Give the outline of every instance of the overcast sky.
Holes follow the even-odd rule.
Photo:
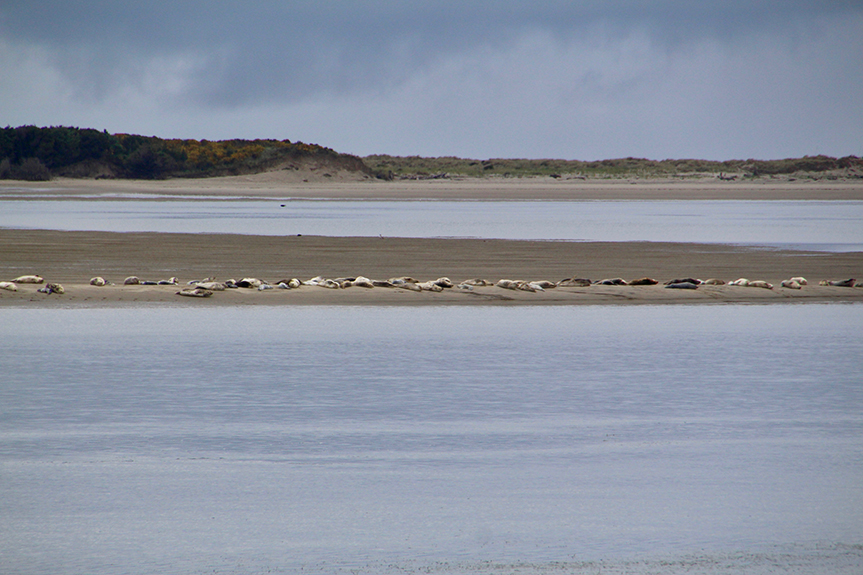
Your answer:
[[[0,0],[0,125],[66,125],[156,136],[203,139],[272,138],[317,143],[346,153],[439,156],[553,158],[590,160],[631,156],[652,158],[769,159],[819,154],[863,156],[863,1],[725,0],[589,1],[495,0],[246,1]]]

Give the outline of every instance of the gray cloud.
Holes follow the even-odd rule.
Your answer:
[[[509,1],[367,2],[159,2],[68,1],[15,3],[0,7],[0,63],[13,72],[0,83],[0,95],[10,103],[6,111],[23,123],[87,123],[102,119],[110,130],[204,137],[298,137],[354,152],[591,157],[614,155],[739,155],[755,146],[754,157],[791,151],[788,136],[807,152],[860,153],[860,115],[854,103],[863,97],[859,57],[863,32],[863,7],[859,2],[737,1],[703,3],[686,1],[526,2]],[[808,131],[781,125],[792,122]]]

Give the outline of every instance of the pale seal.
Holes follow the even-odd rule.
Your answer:
[[[195,287],[212,291],[224,291],[227,287],[223,282],[210,281],[198,282],[200,283],[195,284]]]
[[[352,287],[373,288],[375,287],[374,282],[370,279],[366,277],[360,276],[353,280],[350,284]]]
[[[40,276],[36,275],[22,275],[10,281],[16,283],[39,284],[44,283],[44,278]]]
[[[175,293],[178,295],[192,297],[200,297],[198,298],[208,297],[212,296],[213,292],[212,291],[196,287],[189,288],[185,288]]]
[[[479,278],[474,278],[472,279],[464,280],[460,285],[474,286],[483,287],[495,285],[490,281],[485,279]]]
[[[584,278],[566,278],[557,282],[557,287],[589,287],[593,283],[590,279]]]
[[[18,291],[18,287],[17,286],[14,282],[4,281],[0,281],[0,289],[6,290],[9,291]]]
[[[705,285],[725,285],[726,281],[721,279],[711,278],[710,279],[704,280],[702,283]]]
[[[107,282],[104,278],[98,276],[90,279],[89,284],[95,286],[102,287],[100,286],[105,286]]]
[[[421,282],[414,284],[424,291],[441,292],[444,288],[433,280],[429,280],[431,281]]]
[[[140,282],[139,278],[135,276],[130,276],[126,278],[125,278],[123,283],[125,284],[123,285],[138,285]]]
[[[783,280],[780,284],[782,288],[795,289],[799,290],[802,288],[801,284],[793,279],[786,279],[788,280]]]

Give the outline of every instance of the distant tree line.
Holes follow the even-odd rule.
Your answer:
[[[828,173],[843,169],[852,177],[863,177],[863,160],[855,155],[837,158],[821,155],[792,159],[707,161],[698,159],[658,160],[627,158],[594,161],[510,159],[471,160],[454,157],[402,157],[382,155],[367,156],[364,160],[313,144],[268,139],[215,141],[170,139],[126,134],[114,134],[89,128],[20,126],[15,128],[0,128],[0,179],[47,180],[55,176],[101,178],[159,179],[174,177],[204,177],[251,174],[273,169],[294,159],[311,158],[339,169],[358,171],[384,179],[421,179],[456,175],[472,177],[497,176],[655,177],[710,173],[749,177],[802,173]]]
[[[106,131],[68,127],[7,126],[0,131],[0,179],[47,180],[54,176],[127,178],[138,179],[161,179],[171,177],[200,177],[247,174],[263,171],[287,159],[312,156],[337,158],[341,156],[329,148],[285,140],[235,140],[219,141],[170,139],[126,134],[110,134]]]

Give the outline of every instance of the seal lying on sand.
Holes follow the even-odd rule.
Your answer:
[[[39,284],[44,283],[44,279],[40,276],[36,275],[22,275],[10,281],[16,283]]]
[[[670,283],[665,284],[665,288],[674,289],[684,289],[693,290],[698,289],[698,285],[687,281],[680,281],[682,282]]]
[[[123,285],[138,285],[140,282],[139,278],[135,276],[130,276],[126,278],[125,278],[123,283],[125,284]]]
[[[854,278],[844,280],[835,280],[831,281],[827,280],[822,280],[818,285],[824,286],[847,287],[854,287],[856,282]]]
[[[299,288],[302,284],[299,279],[295,278],[287,279],[280,280],[276,282],[277,287],[285,286],[281,289],[294,289]]]
[[[105,286],[107,282],[104,278],[98,276],[90,279],[89,284],[98,287]]]
[[[462,281],[460,285],[474,286],[481,287],[485,287],[495,285],[490,281],[485,279],[479,278],[475,278]]]
[[[643,277],[638,279],[630,281],[628,285],[635,286],[656,285],[660,282],[652,278],[647,277]]]
[[[18,291],[18,287],[17,286],[14,282],[4,281],[0,281],[0,289],[11,291]]]
[[[624,279],[620,278],[612,278],[610,279],[604,279],[597,282],[598,285],[606,285],[623,286],[628,285]]]
[[[213,292],[209,290],[204,289],[197,287],[192,288],[185,288],[175,293],[178,295],[192,297],[200,297],[200,298],[212,296]]]
[[[50,294],[55,293],[61,295],[65,293],[65,289],[61,284],[53,283],[47,283],[46,285],[38,290],[36,291],[43,293]]]
[[[667,281],[665,284],[666,285],[685,283],[689,283],[697,286],[701,284],[701,280],[694,278],[679,278]]]
[[[793,279],[784,280],[780,283],[781,287],[800,290],[802,287],[800,283]]]
[[[445,289],[435,281],[428,281],[424,282],[420,282],[416,284],[419,288],[424,291],[441,292]]]
[[[202,282],[196,283],[194,287],[195,287],[211,291],[224,291],[227,287],[224,283],[215,281],[206,281]]]
[[[237,282],[236,283],[237,287],[244,288],[250,288],[257,289],[266,282],[257,278],[244,278]]]
[[[721,285],[725,285],[726,281],[721,279],[711,278],[708,279],[701,282],[704,285],[714,285],[712,286]]]
[[[747,287],[751,287],[768,289],[772,290],[774,286],[768,282],[760,280],[750,281]]]
[[[592,283],[591,279],[583,278],[567,278],[557,282],[557,287],[589,287]]]

